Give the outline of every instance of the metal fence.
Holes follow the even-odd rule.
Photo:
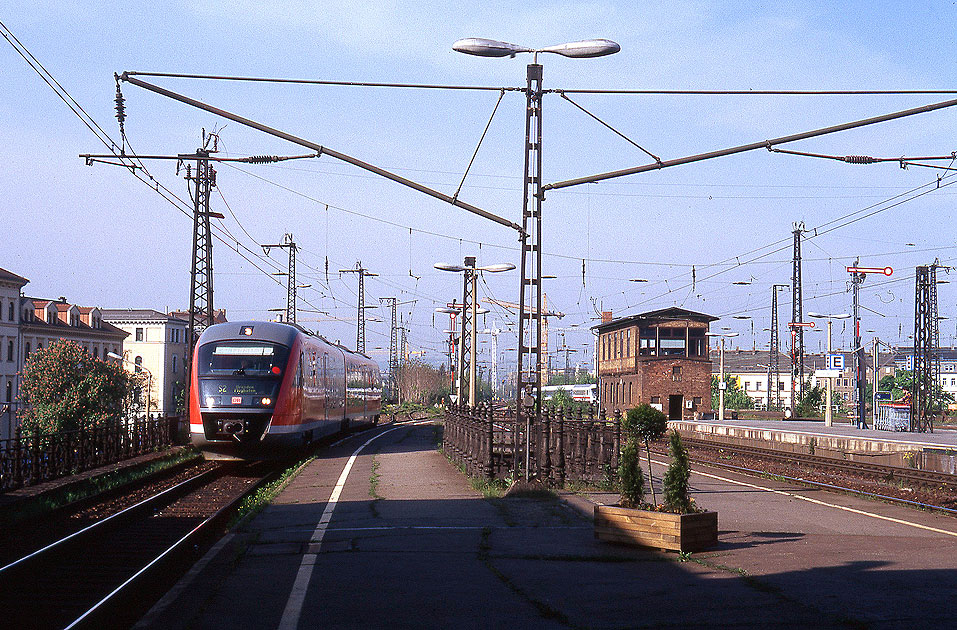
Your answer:
[[[443,445],[445,453],[472,477],[524,479],[526,469],[530,476],[554,485],[562,485],[567,481],[603,482],[612,480],[617,470],[621,438],[620,412],[610,418],[594,407],[573,412],[546,407],[543,411],[541,422],[518,423],[512,410],[495,408],[487,405],[472,407],[465,405],[451,405],[446,409],[444,426]]]
[[[28,432],[23,434],[18,426],[13,438],[0,440],[0,492],[37,484],[127,459],[170,446],[176,441],[179,417],[168,417],[159,419],[135,419],[122,424],[80,430],[51,433]]]

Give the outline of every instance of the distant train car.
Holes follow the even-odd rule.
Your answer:
[[[565,391],[574,400],[591,404],[597,401],[597,384],[577,384],[573,385],[564,385],[542,386],[542,397],[547,400],[553,396],[559,391]]]
[[[280,456],[294,448],[360,423],[377,423],[381,410],[381,380],[377,364],[367,357],[312,335],[298,326],[280,323],[251,321],[217,324],[206,329],[197,342],[192,361],[189,413],[192,443],[209,459],[260,459]]]

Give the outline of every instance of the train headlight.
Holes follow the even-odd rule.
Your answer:
[[[207,407],[211,407],[215,406],[216,399],[215,398],[210,396],[211,397],[206,397],[205,401]]]
[[[261,399],[261,401],[262,405],[267,406],[271,404],[272,402],[271,398],[267,397],[265,397]]]

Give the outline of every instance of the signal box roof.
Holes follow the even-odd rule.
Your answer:
[[[678,307],[668,307],[605,322],[590,327],[600,333],[636,325],[650,325],[670,321],[690,321],[704,323],[708,323],[718,320],[718,317],[692,311]]]

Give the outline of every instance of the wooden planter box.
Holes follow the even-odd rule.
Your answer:
[[[604,541],[684,552],[693,552],[705,550],[717,544],[717,512],[707,512],[688,514],[678,514],[650,511],[632,508],[624,508],[614,505],[594,505],[594,527],[595,537]]]

